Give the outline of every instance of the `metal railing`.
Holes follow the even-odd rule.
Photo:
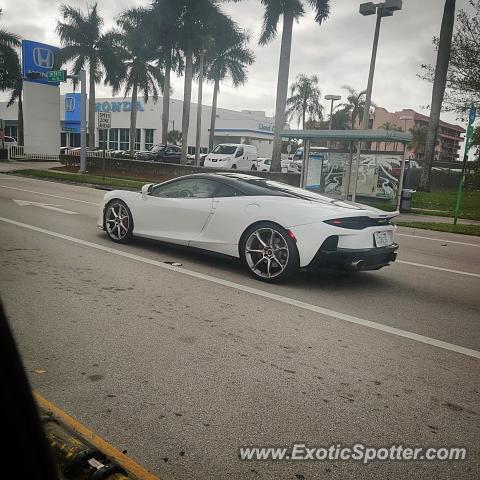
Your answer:
[[[37,153],[26,153],[24,146],[15,146],[13,145],[8,147],[8,160],[38,160],[59,161],[59,155],[53,155]]]

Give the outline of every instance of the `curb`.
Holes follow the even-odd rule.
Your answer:
[[[54,458],[63,478],[73,478],[79,480],[161,480],[122,452],[121,452],[69,415],[34,391],[32,392],[39,407],[41,418],[48,444],[51,448]]]

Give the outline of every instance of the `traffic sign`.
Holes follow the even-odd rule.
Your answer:
[[[475,106],[472,105],[469,112],[469,125],[472,125],[475,120],[476,116],[476,110]]]
[[[110,129],[111,127],[111,113],[109,112],[98,112],[98,129]]]
[[[67,78],[67,71],[65,70],[52,70],[47,72],[47,78],[48,82],[66,82]]]

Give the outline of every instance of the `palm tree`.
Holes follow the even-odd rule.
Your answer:
[[[162,143],[168,144],[172,144],[177,145],[182,142],[182,135],[180,131],[176,130],[170,130],[168,133],[166,141]]]
[[[155,64],[157,53],[150,43],[148,34],[146,34],[151,13],[146,8],[133,8],[123,12],[117,20],[117,24],[120,29],[118,35],[119,54],[123,66],[116,80],[110,80],[115,95],[123,87],[125,97],[131,92],[130,129],[130,153],[133,157],[135,148],[136,132],[136,123],[138,107],[138,91],[142,92],[145,103],[151,95],[155,103],[158,99],[158,85],[163,91],[164,85],[164,77],[159,68]]]
[[[164,144],[168,143],[168,131],[170,112],[171,78],[171,72],[181,74],[184,68],[184,64],[179,45],[179,23],[182,12],[183,2],[171,0],[153,0],[152,5],[152,44],[157,45],[158,49],[158,65],[164,72],[164,84],[162,114],[162,141]]]
[[[275,118],[274,141],[271,171],[281,171],[281,156],[282,140],[280,136],[280,132],[285,125],[291,50],[293,25],[294,20],[301,18],[305,13],[304,0],[260,0],[265,9],[262,32],[259,41],[260,45],[266,45],[276,37],[277,33],[277,28],[281,15],[283,18],[283,28],[277,86],[276,101]],[[315,20],[319,25],[328,18],[329,14],[330,4],[329,0],[308,0],[315,13]]]
[[[305,129],[306,117],[308,113],[309,121],[322,120],[323,118],[323,107],[320,103],[321,93],[318,84],[319,80],[316,75],[309,77],[303,74],[299,74],[296,82],[292,84],[290,88],[291,96],[287,101],[288,109],[286,113],[288,118],[292,118],[297,117],[299,125],[302,120],[302,128]]]
[[[332,129],[337,130],[345,130],[349,128],[350,124],[351,118],[349,110],[339,105],[340,108],[336,108],[332,116]]]
[[[410,131],[413,136],[412,140],[409,146],[413,150],[415,154],[415,158],[418,160],[420,156],[424,154],[427,139],[428,129],[427,127],[413,127]]]
[[[115,71],[118,67],[117,63],[118,57],[112,52],[111,33],[102,34],[103,20],[98,13],[96,3],[87,8],[87,12],[83,13],[80,9],[64,4],[60,8],[60,12],[63,18],[63,22],[57,22],[56,31],[59,36],[62,47],[59,53],[60,63],[63,64],[69,61],[73,61],[73,73],[77,76],[82,69],[88,69],[89,82],[88,134],[89,138],[89,147],[94,149],[95,143],[95,86],[106,73],[106,83],[110,77],[115,75]]]
[[[350,112],[350,126],[352,130],[355,129],[357,119],[362,123],[363,119],[365,107],[365,103],[366,91],[358,92],[350,86],[346,85],[341,87],[349,92],[349,94],[347,97],[347,103],[340,105],[346,110]]]
[[[437,59],[434,80],[429,124],[425,150],[424,167],[421,175],[419,189],[430,191],[432,164],[433,164],[437,134],[440,120],[440,115],[444,97],[452,42],[453,30],[455,18],[455,12],[456,0],[446,0],[445,4],[437,55]]]
[[[23,131],[23,120],[22,95],[22,90],[23,82],[19,57],[17,50],[20,46],[20,37],[4,29],[0,29],[0,53],[3,63],[0,79],[0,91],[10,91],[10,96],[7,105],[8,108],[18,99],[18,136],[17,140],[20,145],[24,144]],[[0,8],[0,17],[3,11]]]
[[[175,0],[181,3],[182,7],[178,25],[178,29],[179,39],[178,44],[184,54],[185,62],[184,89],[182,124],[182,148],[181,163],[185,164],[187,160],[188,136],[190,121],[190,115],[192,84],[193,80],[193,65],[194,55],[206,50],[209,40],[216,28],[227,18],[220,10],[216,0]]]
[[[10,96],[7,103],[7,108],[12,106],[16,102],[18,103],[17,116],[17,141],[18,145],[24,145],[24,134],[23,111],[23,100],[22,96],[23,90],[23,78],[21,68],[20,60],[17,54],[13,65],[6,64],[6,71],[8,71]]]
[[[249,39],[249,35],[245,32],[240,31],[235,23],[231,22],[231,25],[225,25],[226,28],[219,29],[215,31],[215,35],[206,54],[205,62],[206,66],[206,78],[210,81],[214,83],[209,139],[209,152],[213,149],[215,127],[218,98],[221,83],[228,77],[230,77],[235,88],[245,83],[247,79],[247,66],[253,64],[255,57],[253,53],[247,46]]]

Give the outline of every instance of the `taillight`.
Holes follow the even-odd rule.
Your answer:
[[[392,222],[390,218],[381,218],[377,219],[364,216],[358,217],[347,217],[328,220],[324,221],[324,223],[341,228],[359,230],[370,227],[375,226],[383,226],[388,225]]]

